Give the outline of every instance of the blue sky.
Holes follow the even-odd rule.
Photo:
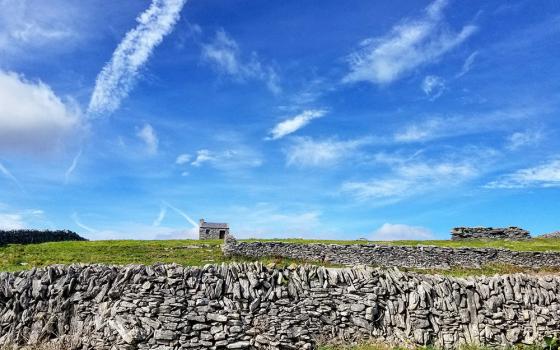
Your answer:
[[[226,1],[166,0],[109,2],[102,0],[0,0],[0,228],[69,228],[91,239],[154,239],[195,237],[197,219],[228,222],[238,237],[289,237],[400,239],[447,238],[453,226],[520,226],[538,234],[560,229],[560,119],[560,4],[556,1],[330,1]]]

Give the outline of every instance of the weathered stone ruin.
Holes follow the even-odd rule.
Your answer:
[[[555,231],[557,232],[546,233],[548,234],[543,234],[537,237],[538,238],[544,238],[555,239],[559,239],[560,237],[560,231]]]
[[[199,219],[199,239],[201,240],[220,239],[224,239],[229,233],[229,227],[227,223],[215,223],[207,222],[203,219]]]
[[[494,345],[504,345],[517,343],[534,344],[546,337],[560,334],[560,278],[555,276],[530,276],[522,274],[464,279],[361,267],[339,269],[308,266],[284,269],[266,267],[259,263],[209,265],[202,268],[171,265],[140,266],[136,265],[122,267],[93,265],[56,266],[15,273],[0,273],[0,347],[7,344],[38,344],[72,336],[78,344],[75,349],[148,349],[153,350],[201,349],[315,349],[319,340],[345,342],[371,340],[414,345],[432,344],[439,347],[452,348],[464,343]]]
[[[530,233],[527,231],[518,227],[497,228],[487,227],[456,227],[451,230],[451,240],[478,239],[500,239],[519,240],[531,238]]]

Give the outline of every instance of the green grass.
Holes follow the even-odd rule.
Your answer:
[[[54,264],[93,263],[122,265],[131,264],[175,263],[183,265],[199,266],[212,263],[216,264],[232,261],[252,261],[247,258],[225,258],[221,251],[221,240],[200,241],[192,240],[141,241],[133,240],[116,240],[114,241],[58,242],[24,245],[14,245],[0,246],[0,271],[17,271]],[[411,245],[425,244],[452,247],[503,247],[516,250],[543,251],[560,251],[560,239],[534,239],[525,241],[441,241],[404,241],[382,242],[384,244]],[[522,272],[536,272],[532,270],[506,265],[488,265],[478,269],[469,269],[454,267],[448,270],[409,270],[424,273],[438,273],[456,276],[489,275]],[[280,241],[290,243],[321,243],[356,244],[373,243],[370,241],[344,241],[285,239]],[[279,266],[287,266],[291,264],[314,263],[297,260],[271,257],[259,260],[266,264],[273,263]],[[542,269],[537,272],[560,273],[560,269]],[[339,265],[321,263],[327,266],[341,266]]]
[[[55,264],[92,263],[120,265],[135,264],[174,263],[187,266],[199,266],[207,264],[216,264],[233,261],[253,261],[245,257],[228,258],[224,257],[221,250],[222,240],[209,240],[205,241],[193,240],[166,240],[150,241],[128,240],[112,240],[110,241],[78,241],[56,242],[23,245],[15,244],[0,246],[0,271],[18,271]],[[309,262],[293,259],[271,257],[258,260],[266,264],[274,264],[278,266],[288,266],[292,264],[300,264]],[[333,267],[341,265],[329,264],[323,265]]]
[[[187,265],[201,265],[209,263],[219,263],[224,261],[220,246],[221,241],[168,240],[162,241],[149,241],[119,240],[117,241],[54,242],[38,244],[0,246],[0,270],[9,271],[28,269],[34,266],[44,266],[54,264],[94,263],[124,265],[125,264],[134,264],[175,263]]]

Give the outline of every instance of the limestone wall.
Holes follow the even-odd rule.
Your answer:
[[[516,275],[463,279],[360,267],[340,269],[304,266],[292,270],[267,268],[258,263],[211,266],[200,268],[169,265],[116,267],[95,265],[55,266],[23,272],[0,274],[0,345],[48,342],[70,335],[80,342],[77,349],[311,349],[316,347],[317,340],[350,342],[354,340],[373,339],[399,343],[430,344],[450,348],[465,343],[504,344],[522,342],[531,344],[560,332],[560,277]]]
[[[499,263],[533,268],[550,267],[560,267],[560,253],[556,252],[513,251],[505,249],[481,248],[450,248],[430,246],[398,246],[371,244],[354,244],[350,245],[328,244],[305,244],[274,242],[238,242],[229,235],[223,247],[224,255],[229,256],[244,256],[253,258],[272,257],[282,257],[308,261],[318,261],[351,266],[361,264],[379,266],[419,268],[448,268],[452,266],[470,267],[477,268],[484,264]]]

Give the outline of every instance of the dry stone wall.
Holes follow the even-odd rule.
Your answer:
[[[521,240],[531,238],[529,231],[517,227],[497,228],[489,227],[457,227],[452,229],[451,234],[452,240],[477,239],[498,239]]]
[[[415,268],[447,268],[455,266],[478,268],[485,264],[498,263],[532,268],[553,267],[560,267],[560,252],[550,252],[514,251],[504,249],[482,248],[452,248],[429,246],[399,246],[372,244],[354,244],[350,245],[328,244],[304,244],[277,242],[240,242],[229,236],[223,246],[225,256],[243,256],[252,258],[277,257],[296,259],[304,261],[325,262],[350,266],[358,264],[380,266]]]
[[[463,279],[401,272],[397,269],[385,270],[363,267],[338,269],[312,266],[301,266],[294,269],[268,268],[259,263],[245,263],[197,268],[168,265],[118,267],[94,265],[55,266],[23,272],[0,274],[0,346],[7,344],[33,344],[71,337],[75,340],[75,349],[314,349],[318,340],[350,342],[359,340],[372,339],[396,343],[427,344],[450,348],[466,343],[497,345],[519,343],[533,344],[560,332],[560,277],[514,275]]]
[[[76,233],[68,230],[58,230],[54,231],[46,230],[0,230],[0,245],[11,244],[26,244],[50,242],[63,241],[84,241],[87,240]]]

